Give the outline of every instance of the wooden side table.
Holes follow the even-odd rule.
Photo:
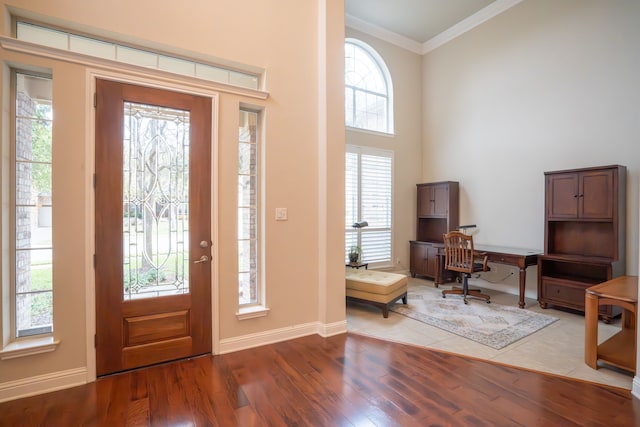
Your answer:
[[[610,365],[635,373],[636,369],[636,355],[637,351],[636,340],[638,288],[638,276],[622,276],[588,288],[585,293],[585,363],[593,369],[597,369],[597,361],[599,360]],[[614,305],[622,308],[621,330],[602,344],[598,345],[598,310],[600,305]]]
[[[363,267],[368,270],[368,263],[358,262],[351,262],[344,265],[347,267],[358,269],[362,267]]]

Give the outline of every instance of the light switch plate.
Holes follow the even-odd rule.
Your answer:
[[[285,221],[288,219],[287,214],[287,208],[276,208],[275,215],[276,222],[277,221]]]

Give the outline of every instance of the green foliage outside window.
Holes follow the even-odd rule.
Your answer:
[[[52,140],[51,123],[50,119],[51,115],[51,106],[47,104],[38,104],[35,112],[38,119],[33,121],[32,126],[32,157],[35,162],[44,162],[42,163],[34,163],[32,171],[32,186],[39,194],[51,194],[51,166]]]

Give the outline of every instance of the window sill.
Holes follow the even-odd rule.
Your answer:
[[[260,305],[255,305],[257,306],[253,306],[240,308],[236,314],[238,320],[244,320],[254,318],[267,316],[270,309],[264,306]]]
[[[376,135],[384,137],[394,138],[395,136],[395,132],[386,132],[373,130],[369,129],[353,127],[349,126],[345,126],[346,130],[351,131],[357,132],[366,133],[373,135]]]
[[[14,341],[9,344],[0,351],[0,360],[6,360],[23,357],[49,352],[55,351],[60,342],[59,340],[55,340],[51,335],[47,337],[26,339],[22,340]]]

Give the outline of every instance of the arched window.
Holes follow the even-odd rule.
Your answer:
[[[346,39],[345,44],[345,100],[346,126],[380,132],[393,133],[393,90],[389,71],[379,54],[367,44],[355,39]]]

